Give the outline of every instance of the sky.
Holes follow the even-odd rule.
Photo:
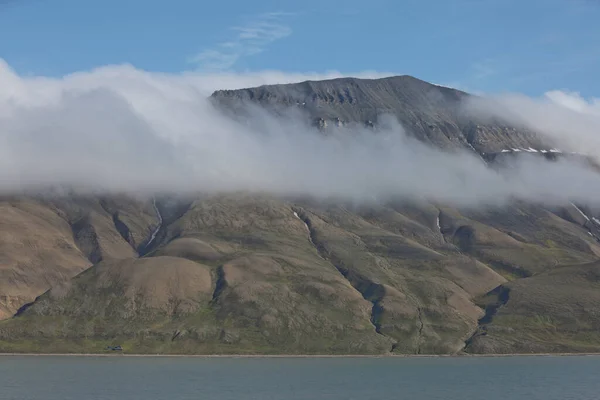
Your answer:
[[[585,98],[600,97],[600,79],[596,79],[600,66],[600,0],[369,0],[306,0],[302,1],[244,0],[199,1],[195,0],[114,0],[92,1],[68,0],[0,0],[0,57],[20,75],[58,77],[107,65],[129,64],[146,71],[170,73],[197,71],[242,73],[264,71],[279,71],[285,73],[309,73],[377,71],[393,74],[409,74],[428,81],[476,92],[492,93],[515,92],[538,97],[552,89],[578,93]]]

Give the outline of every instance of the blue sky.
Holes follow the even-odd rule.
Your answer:
[[[553,89],[576,91],[587,97],[600,97],[600,1],[588,0],[308,0],[301,1],[247,0],[203,1],[199,0],[0,0],[0,56],[20,74],[58,76],[109,64],[129,63],[146,70],[174,73],[192,70],[319,72],[331,71],[354,72],[369,70],[409,74],[435,83],[453,85],[473,91],[496,92],[515,91],[536,96]]]

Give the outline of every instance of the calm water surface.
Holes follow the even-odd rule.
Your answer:
[[[600,357],[531,357],[485,358],[299,358],[292,359],[272,358],[257,359],[221,358],[53,357],[8,357],[0,357],[0,400],[98,400],[113,399],[134,400],[192,399],[229,400],[237,399],[276,400],[311,400],[320,399],[337,400],[398,399],[417,400],[421,399],[460,400],[466,399],[507,400],[513,399],[534,400],[600,400]]]

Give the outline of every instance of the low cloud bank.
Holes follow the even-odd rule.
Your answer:
[[[481,98],[473,98],[464,106],[467,111],[479,117],[500,119],[514,125],[518,125],[539,133],[561,146],[566,150],[590,155],[600,161],[600,99],[584,99],[580,94],[556,90],[547,92],[540,98],[532,98],[518,94],[506,94]]]
[[[461,205],[498,204],[513,198],[559,205],[571,201],[593,204],[600,196],[600,175],[579,164],[565,161],[546,163],[539,157],[524,157],[509,169],[493,170],[484,166],[483,161],[471,152],[448,154],[409,138],[395,121],[390,121],[389,128],[377,134],[362,130],[341,130],[330,136],[321,135],[300,119],[282,121],[257,110],[254,114],[261,124],[242,124],[227,118],[213,108],[207,98],[213,90],[338,77],[338,73],[304,75],[269,72],[246,74],[160,74],[141,71],[129,66],[110,66],[57,79],[41,77],[21,77],[0,61],[0,170],[0,191],[7,193],[51,186],[66,186],[84,190],[151,194],[159,192],[202,193],[247,190],[286,195],[309,195],[319,197],[339,197],[362,201],[384,200],[391,197],[422,198]],[[553,136],[569,141],[567,124],[562,119],[584,114],[584,119],[576,119],[581,132],[592,132],[598,119],[596,103],[557,101],[550,104],[522,97],[515,97],[503,103],[510,111],[502,116],[533,125],[539,128],[549,127]],[[543,117],[548,106],[555,107],[552,123]],[[475,109],[482,114],[492,114],[486,102]],[[352,74],[361,77],[381,77],[376,73]],[[591,144],[598,140],[589,136]],[[584,111],[572,109],[583,106]]]

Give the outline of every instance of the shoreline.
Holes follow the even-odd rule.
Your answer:
[[[452,354],[448,355],[442,354],[438,355],[434,354],[430,355],[404,354],[362,355],[326,355],[312,354],[301,355],[289,354],[291,355],[267,354],[262,355],[236,354],[160,354],[112,353],[0,353],[0,357],[17,357],[21,356],[26,357],[128,357],[151,358],[226,358],[234,359],[235,358],[493,358],[518,357],[600,357],[600,353],[522,353],[500,354]]]

